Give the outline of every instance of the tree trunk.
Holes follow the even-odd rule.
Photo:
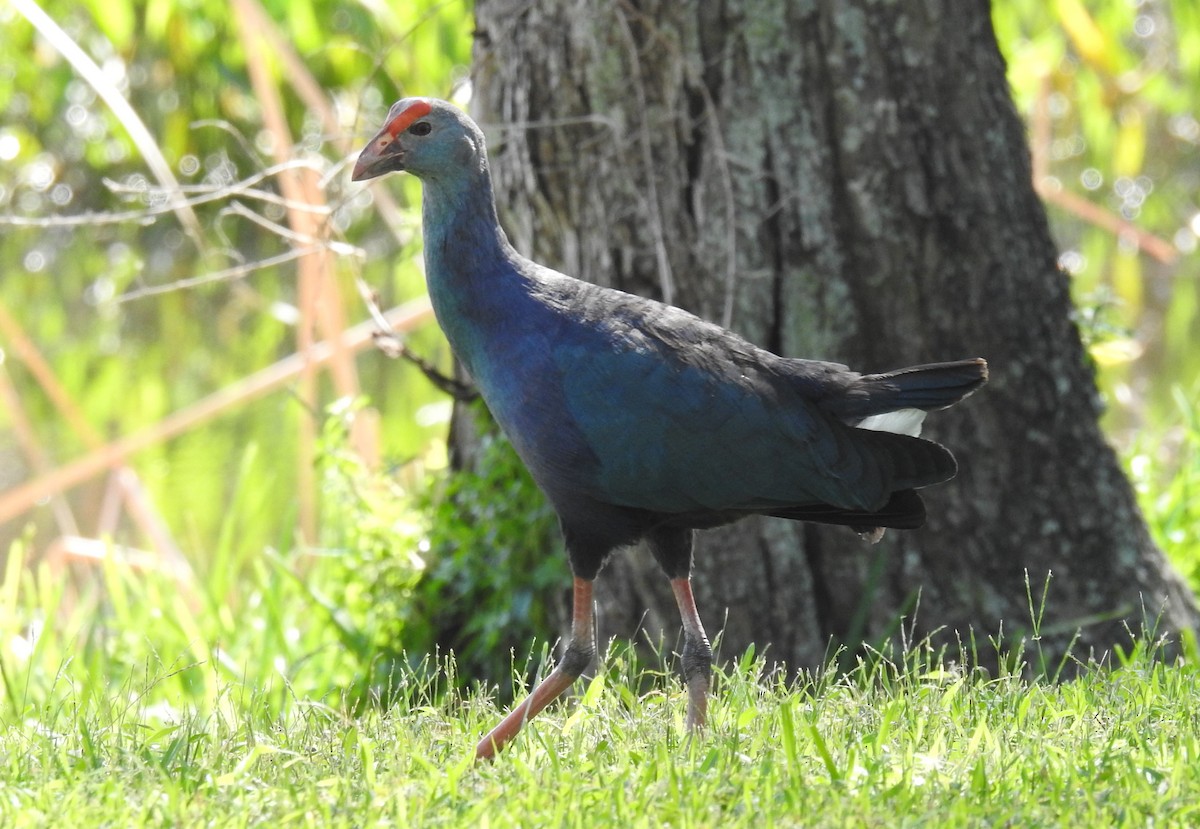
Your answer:
[[[837,360],[864,372],[977,355],[989,359],[992,382],[966,403],[928,418],[925,434],[955,450],[961,469],[956,480],[924,492],[930,519],[921,531],[891,531],[873,548],[845,529],[767,519],[751,520],[699,535],[695,578],[705,624],[723,632],[723,653],[736,655],[752,642],[795,668],[819,666],[834,643],[886,640],[906,614],[905,631],[947,642],[1029,630],[1033,620],[1026,584],[1038,605],[1049,572],[1040,651],[1056,662],[1079,630],[1075,654],[1105,651],[1150,619],[1162,633],[1197,624],[1195,600],[1148,537],[1131,490],[1098,426],[1099,403],[1091,367],[1071,317],[1069,288],[1032,185],[1023,125],[1013,107],[986,2],[857,0],[573,3],[478,0],[473,107],[489,136],[501,218],[518,250],[577,277],[666,300],[723,324],[779,354]],[[603,635],[632,636],[640,625],[673,641],[679,622],[669,587],[643,550],[615,557],[597,584]]]

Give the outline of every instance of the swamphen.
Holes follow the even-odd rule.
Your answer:
[[[950,406],[987,382],[987,365],[980,359],[925,365],[865,376],[833,363],[780,357],[675,307],[571,278],[524,258],[509,243],[498,223],[483,133],[471,119],[445,100],[407,97],[392,106],[386,122],[358,157],[352,177],[357,182],[395,171],[408,171],[423,181],[424,256],[431,303],[455,354],[472,376],[489,408],[558,515],[574,576],[573,625],[568,649],[554,671],[477,745],[476,758],[491,758],[534,716],[572,684],[594,657],[592,583],[612,551],[644,539],[672,584],[685,634],[681,668],[689,696],[687,723],[695,729],[705,724],[712,655],[690,585],[693,532],[756,514],[845,525],[876,541],[884,528],[918,528],[925,520],[924,504],[915,489],[949,480],[957,465],[948,449],[916,436],[925,412]]]

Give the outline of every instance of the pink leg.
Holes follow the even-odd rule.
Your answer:
[[[697,610],[689,577],[671,579],[671,585],[678,605],[685,634],[685,643],[682,654],[682,673],[689,695],[687,724],[690,730],[700,730],[706,725],[708,693],[710,684],[712,651]]]
[[[595,645],[593,623],[592,581],[576,578],[574,582],[573,617],[571,638],[567,651],[559,664],[533,691],[522,703],[517,706],[478,743],[475,760],[490,759],[518,734],[522,727],[571,686],[591,661],[595,653]]]

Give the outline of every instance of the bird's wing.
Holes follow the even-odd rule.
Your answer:
[[[674,308],[617,292],[588,288],[562,302],[566,321],[548,344],[572,425],[599,463],[577,485],[599,501],[663,512],[760,511],[801,504],[825,503],[849,509],[874,509],[886,502],[895,477],[873,439],[846,426],[819,408],[801,384],[772,372],[771,365],[780,359],[720,328]]]

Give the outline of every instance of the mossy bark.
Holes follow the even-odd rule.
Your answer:
[[[874,642],[892,635],[903,613],[909,633],[943,641],[1030,629],[1029,581],[1036,603],[1051,572],[1040,648],[1056,660],[1079,630],[1075,653],[1106,650],[1150,619],[1166,634],[1197,624],[1195,600],[1150,539],[1128,483],[1098,426],[1099,402],[1090,364],[1074,325],[1067,278],[1058,268],[1045,214],[1032,189],[1025,132],[1011,101],[986,2],[867,0],[580,3],[478,0],[473,108],[488,133],[502,219],[516,247],[534,259],[585,279],[672,301],[782,354],[837,360],[864,371],[981,355],[991,363],[991,385],[960,406],[929,418],[925,434],[955,450],[962,468],[954,482],[926,491],[930,522],[918,532],[891,532],[874,548],[843,529],[756,519],[701,535],[697,550],[697,596],[709,630],[723,630],[722,650],[736,654],[752,641],[797,668],[821,664],[831,643]],[[597,592],[605,636],[679,630],[671,592],[644,552],[618,556],[601,576]]]

